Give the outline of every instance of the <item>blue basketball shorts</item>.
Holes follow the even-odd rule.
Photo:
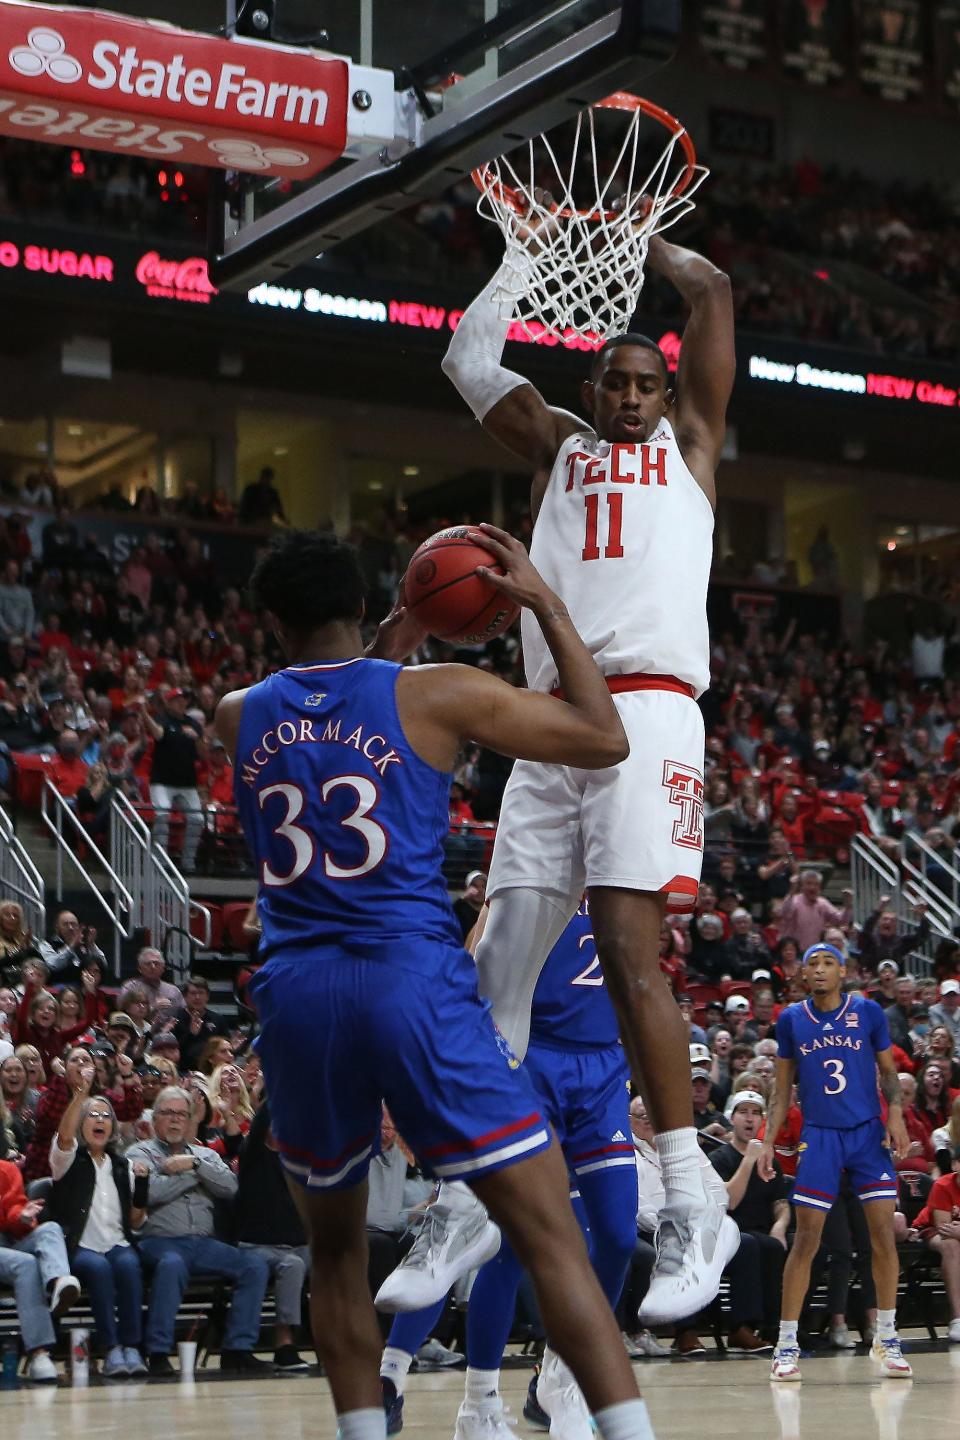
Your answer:
[[[553,1141],[530,1084],[498,1036],[486,1004],[478,997],[475,965],[465,951],[424,937],[423,944],[446,952],[422,975],[390,965],[389,958],[363,958],[328,946],[272,959],[251,980],[250,993],[262,1026],[256,1045],[262,1062],[276,1143],[286,1171],[313,1192],[347,1187],[361,1182],[380,1147],[381,1104],[385,1101],[400,1134],[426,1171],[447,1180],[476,1178],[546,1150]]]
[[[792,1203],[828,1211],[836,1200],[843,1170],[847,1172],[852,1187],[862,1202],[897,1199],[898,1190],[894,1159],[884,1144],[885,1127],[878,1117],[857,1126],[845,1128],[816,1127],[804,1123],[799,1142],[797,1171],[792,1197]]]
[[[565,1051],[538,1042],[533,1034],[522,1067],[540,1103],[543,1112],[556,1131],[571,1173],[578,1176],[614,1167],[635,1167],[635,1153],[629,1121],[628,1069],[622,1047],[617,1044],[594,1050]]]

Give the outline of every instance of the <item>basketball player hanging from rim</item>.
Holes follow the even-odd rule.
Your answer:
[[[675,384],[659,345],[639,333],[610,334],[596,353],[580,394],[590,422],[550,405],[533,385],[501,364],[514,307],[501,297],[517,293],[524,267],[514,255],[466,310],[443,361],[444,371],[489,435],[525,460],[533,470],[531,558],[560,595],[606,678],[632,746],[628,761],[596,775],[557,766],[517,762],[506,788],[487,888],[490,916],[477,955],[480,990],[490,1001],[498,1028],[519,1058],[526,1052],[532,995],[543,965],[587,890],[598,953],[631,1069],[653,1119],[666,1193],[653,1278],[640,1318],[647,1323],[686,1318],[712,1299],[739,1240],[693,1128],[690,1069],[685,1024],[659,965],[659,936],[665,911],[693,907],[701,869],[704,730],[697,699],[710,683],[706,601],[714,524],[715,482],[735,368],[733,311],[729,278],[702,256],[653,235],[646,263],[674,286],[689,309]],[[558,679],[548,651],[524,616],[522,628],[525,669],[529,688],[553,692]],[[410,1309],[401,1265],[378,1298],[384,1308]],[[442,1255],[428,1261],[442,1294],[450,1276]],[[536,225],[529,226],[527,243],[536,255]]]

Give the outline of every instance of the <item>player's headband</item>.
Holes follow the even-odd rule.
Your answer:
[[[818,942],[811,946],[804,952],[801,963],[806,966],[817,953],[824,952],[834,957],[842,968],[846,967],[847,961],[842,952],[834,945],[824,942]]]

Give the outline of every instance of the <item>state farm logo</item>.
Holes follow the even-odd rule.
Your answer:
[[[64,38],[59,32],[47,27],[35,27],[29,31],[26,45],[12,47],[9,53],[9,61],[14,70],[29,79],[45,75],[62,84],[73,84],[82,78],[82,67],[79,61],[67,54]]]
[[[181,260],[168,260],[161,258],[156,250],[143,254],[136,267],[136,278],[143,285],[150,296],[188,302],[209,303],[211,296],[219,293],[210,281],[206,261],[200,257],[191,257]]]

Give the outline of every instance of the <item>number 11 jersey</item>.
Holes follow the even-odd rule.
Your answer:
[[[809,998],[786,1007],[777,1020],[776,1035],[779,1058],[794,1059],[805,1125],[839,1130],[859,1126],[881,1114],[877,1080],[876,1054],[891,1047],[887,1018],[878,1003],[862,995],[847,995],[837,1010],[819,1011]]]
[[[710,503],[688,468],[669,420],[662,419],[647,442],[640,444],[602,442],[590,429],[568,437],[557,453],[533,532],[530,555],[543,577],[563,600],[574,624],[605,675],[668,675],[683,681],[699,696],[709,685],[709,643],[706,596],[712,558],[714,518]],[[526,609],[520,619],[528,687],[547,692],[557,686],[557,670],[536,620]]]
[[[258,867],[262,957],[331,944],[423,973],[442,963],[446,946],[462,944],[441,871],[449,813],[450,775],[437,771],[415,753],[403,733],[394,696],[400,665],[358,657],[344,661],[291,666],[250,688],[243,702],[235,765],[234,788],[242,826]]]

